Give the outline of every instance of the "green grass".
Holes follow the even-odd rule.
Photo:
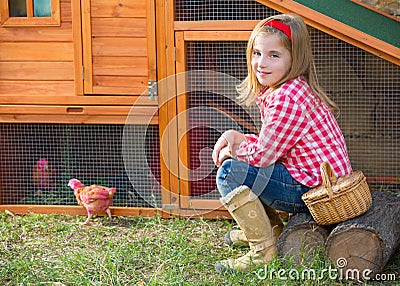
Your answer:
[[[281,280],[276,277],[272,280],[259,278],[254,271],[246,273],[217,273],[214,269],[215,261],[243,254],[248,250],[228,248],[223,241],[223,234],[232,227],[231,222],[226,220],[178,219],[119,217],[109,221],[101,217],[94,219],[91,226],[82,226],[78,223],[84,221],[85,217],[29,214],[22,216],[0,213],[0,273],[1,285],[177,285],[349,285],[348,282],[330,279],[327,275],[320,280]],[[261,267],[255,269],[260,275],[281,269],[294,269],[299,273],[306,268],[320,271],[329,267],[329,262],[325,261],[323,255],[319,255],[305,265],[296,265],[288,259],[275,259],[267,268]],[[400,255],[398,251],[387,267],[387,273],[395,273],[400,279]]]

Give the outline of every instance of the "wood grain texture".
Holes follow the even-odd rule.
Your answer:
[[[365,270],[371,270],[373,274],[380,273],[392,255],[400,245],[400,197],[393,194],[381,192],[372,192],[373,203],[371,207],[365,214],[338,224],[332,231],[327,239],[325,248],[331,259],[335,262],[341,258],[346,259],[346,265],[340,268],[344,271],[351,269],[357,269],[361,273]]]
[[[144,38],[147,36],[146,29],[146,18],[92,18],[92,37],[125,37]]]
[[[329,228],[323,226],[317,225],[310,213],[300,213],[291,217],[289,221],[285,226],[277,242],[278,254],[282,257],[291,256],[296,263],[300,264],[306,261],[312,261],[312,258],[319,252],[323,252],[324,243],[329,233]]]
[[[93,57],[102,56],[113,56],[117,57],[126,56],[138,56],[147,57],[147,38],[137,38],[109,37],[106,38],[96,38],[92,39],[92,43]]]
[[[4,42],[72,42],[72,24],[63,22],[60,27],[40,27],[27,29],[17,28],[0,28],[0,39]]]
[[[23,42],[18,43],[12,42],[0,42],[0,61],[28,61],[57,62],[73,61],[73,46],[72,42],[62,43],[64,42],[44,42],[40,43],[36,42]]]
[[[114,75],[123,76],[147,76],[147,59],[143,57],[95,57],[93,60],[93,75],[101,75],[110,76]]]
[[[29,80],[27,81],[36,80],[63,80],[61,81],[69,80],[74,81],[73,66],[73,62],[0,62],[0,80]]]
[[[30,94],[24,95],[16,94],[11,96],[9,95],[5,95],[0,92],[0,101],[2,104],[13,105],[83,105],[93,105],[94,103],[97,105],[112,106],[119,105],[117,106],[128,105],[130,106],[134,105],[157,106],[157,101],[151,100],[147,95],[139,96],[120,96],[116,95],[110,96],[101,96],[91,95],[85,96],[63,95],[59,95],[35,94],[35,96],[29,95]],[[47,81],[43,83],[47,85]],[[56,82],[50,82],[51,84]],[[1,86],[0,89],[1,92]]]
[[[92,12],[92,17],[96,18],[97,17],[110,17],[114,18],[131,17],[141,17],[146,18],[146,11],[147,5],[146,0],[138,0],[134,1],[130,0],[91,0]]]
[[[32,96],[32,101],[34,101],[36,97],[41,96],[57,96],[55,97],[73,95],[74,93],[74,83],[71,81],[0,81],[0,93],[11,97],[20,96]],[[0,102],[5,103],[4,98],[0,100]]]

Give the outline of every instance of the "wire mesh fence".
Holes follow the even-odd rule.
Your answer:
[[[188,1],[184,0],[175,1],[175,21],[196,21],[213,20],[213,21],[220,20],[259,20],[278,13],[279,12],[275,11],[256,1],[246,0],[232,0],[228,1],[218,0],[192,0]]]
[[[0,155],[1,171],[0,185],[1,189],[1,204],[65,205],[76,205],[76,201],[72,190],[68,187],[68,183],[71,178],[76,178],[86,185],[95,184],[118,188],[114,198],[113,206],[140,207],[145,207],[161,201],[159,185],[160,174],[159,163],[158,126],[154,125],[145,126],[139,125],[125,126],[126,137],[124,142],[124,125],[91,125],[69,124],[24,124],[5,123],[0,125],[1,151]],[[122,142],[127,144],[123,154]]]

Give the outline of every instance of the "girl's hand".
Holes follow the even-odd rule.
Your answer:
[[[220,152],[219,151],[218,161],[216,162],[216,166],[219,167],[220,167],[223,161],[229,158],[232,158],[232,155],[230,151],[229,150],[228,146],[227,146],[223,148],[222,148]]]
[[[214,164],[218,167],[221,165],[223,160],[220,160],[220,158],[226,159],[227,157],[226,156],[230,157],[234,157],[234,155],[239,146],[245,139],[245,138],[244,134],[234,130],[230,130],[225,132],[224,132],[215,144],[212,156]],[[225,147],[227,147],[227,151],[226,149],[223,154],[220,154]]]
[[[223,135],[221,135],[221,136],[217,141],[214,146],[212,157],[214,164],[218,167],[221,165],[222,161],[220,161],[220,156],[221,150],[225,148],[229,151],[228,147],[228,143],[227,138]]]

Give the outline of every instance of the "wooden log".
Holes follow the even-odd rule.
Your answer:
[[[337,267],[343,273],[347,273],[352,275],[356,274],[360,277],[349,277],[345,276],[346,279],[352,279],[373,278],[377,273],[381,272],[393,253],[394,253],[400,244],[400,197],[393,194],[382,192],[372,192],[373,203],[370,209],[364,214],[360,216],[338,224],[332,231],[328,237],[325,246],[326,251],[332,261],[337,263]],[[362,277],[364,272],[368,277]]]
[[[309,213],[298,213],[300,214],[293,215],[285,226],[277,242],[278,255],[282,257],[292,257],[294,262],[300,264],[306,261],[310,261],[319,251],[323,251],[325,241],[329,234],[330,227],[318,225]]]

